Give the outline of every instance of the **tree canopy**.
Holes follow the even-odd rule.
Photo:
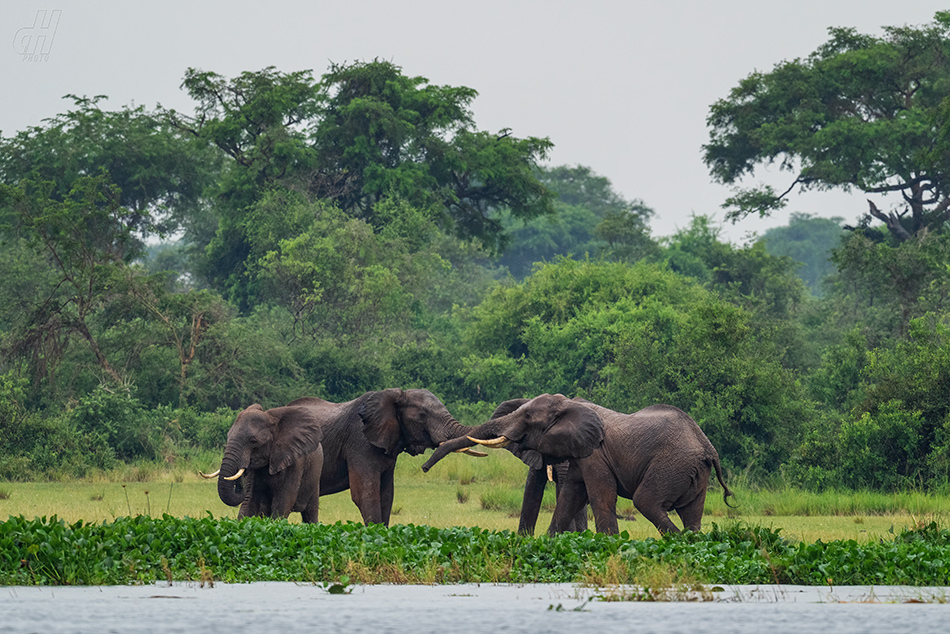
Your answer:
[[[377,213],[377,204],[387,199],[403,200],[431,216],[442,229],[463,239],[476,240],[493,252],[503,249],[507,241],[499,216],[503,208],[520,220],[553,213],[553,196],[536,177],[536,163],[545,157],[552,144],[546,138],[517,138],[508,130],[489,132],[476,129],[469,106],[478,93],[471,88],[430,85],[426,78],[405,76],[397,65],[379,60],[332,66],[318,81],[307,71],[283,73],[271,67],[229,79],[212,72],[189,69],[182,85],[198,104],[194,116],[168,110],[168,120],[178,128],[217,146],[233,160],[217,200],[219,226],[209,246],[205,269],[212,283],[233,288],[242,284],[246,257],[259,257],[287,234],[272,236],[269,245],[254,244],[250,234],[259,233],[260,215],[253,210],[271,188],[278,187],[298,192],[307,199],[333,203],[345,213],[379,228],[387,218]]]
[[[938,12],[933,22],[921,27],[884,27],[881,37],[861,34],[852,28],[829,28],[830,39],[806,58],[779,63],[769,72],[753,72],[732,89],[729,96],[712,104],[708,118],[709,142],[704,147],[704,160],[717,182],[736,185],[762,165],[775,164],[793,175],[787,190],[778,194],[770,185],[737,189],[724,205],[733,221],[754,213],[768,215],[785,204],[787,194],[795,189],[855,189],[877,197],[869,200],[869,213],[885,224],[895,239],[904,240],[924,229],[938,227],[949,219],[950,187],[945,152],[936,152],[942,105],[950,91],[950,12]],[[901,202],[887,206],[880,195],[899,193]]]

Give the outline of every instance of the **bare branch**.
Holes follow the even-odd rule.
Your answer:
[[[877,208],[877,206],[870,200],[868,200],[870,213],[874,217],[882,221],[887,227],[890,232],[902,241],[909,240],[911,236],[903,226],[900,221],[900,216],[892,212],[886,214]]]

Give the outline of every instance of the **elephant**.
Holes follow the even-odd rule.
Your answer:
[[[516,409],[469,430],[469,435],[443,443],[423,466],[424,472],[449,453],[477,444],[493,447],[507,447],[533,469],[567,460],[569,468],[549,529],[549,535],[566,531],[577,512],[590,502],[597,532],[614,534],[618,532],[616,506],[617,496],[631,499],[639,512],[663,534],[681,530],[669,519],[669,512],[675,509],[687,530],[700,531],[709,476],[713,468],[723,491],[723,500],[728,505],[728,497],[733,495],[724,482],[718,453],[693,419],[676,407],[663,404],[653,405],[631,414],[620,413],[581,399],[571,399],[559,394],[544,394],[524,402],[514,402]],[[541,502],[526,491],[522,520]]]
[[[267,514],[284,517],[289,513],[286,499],[293,496],[293,478],[284,478],[275,489],[271,472],[276,464],[290,464],[279,450],[286,444],[292,447],[298,463],[295,468],[310,475],[305,492],[309,496],[328,495],[349,489],[365,524],[389,524],[393,501],[393,477],[397,456],[402,452],[417,455],[447,440],[464,435],[469,428],[456,421],[438,398],[426,389],[390,389],[368,392],[350,402],[336,403],[313,397],[299,398],[277,411],[294,422],[283,439],[269,425],[270,436],[263,431],[268,418],[259,405],[250,407],[238,417],[229,433],[220,470],[216,472],[219,496],[226,504],[242,506],[239,516]],[[322,468],[315,470],[310,456],[320,447]],[[305,521],[317,521],[317,505],[314,501],[312,514],[302,515]],[[257,428],[252,431],[235,431],[248,426]]]
[[[229,430],[221,468],[213,474],[200,474],[206,478],[218,477],[218,493],[223,502],[231,506],[240,506],[239,517],[258,516],[285,518],[292,512],[300,512],[304,523],[318,522],[321,474],[323,470],[324,458],[322,443],[323,431],[314,409],[293,404],[264,411],[260,404],[253,404],[239,414]]]
[[[555,484],[555,495],[559,496],[567,477],[569,466],[569,461],[562,461],[539,468],[529,467],[524,489],[523,500],[518,529],[518,533],[524,535],[533,535],[547,482],[552,480]],[[588,526],[587,505],[584,505],[575,515],[565,530],[571,532],[584,532]],[[509,414],[531,399],[521,398],[503,402],[494,411],[491,417],[493,419]]]

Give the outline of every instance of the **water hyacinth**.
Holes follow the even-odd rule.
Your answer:
[[[661,564],[673,577],[702,583],[836,585],[873,584],[950,585],[950,532],[933,524],[898,534],[895,538],[861,545],[853,540],[809,543],[788,541],[773,529],[743,526],[655,538],[632,541],[626,533],[610,536],[588,532],[536,537],[520,536],[512,532],[463,527],[441,529],[411,525],[384,526],[347,523],[305,525],[265,519],[176,518],[165,514],[161,519],[142,516],[119,518],[112,522],[69,524],[55,517],[28,520],[17,516],[0,523],[0,583],[7,585],[109,585],[163,581],[289,581],[330,584],[344,578],[355,583],[532,583],[638,583],[638,574]]]

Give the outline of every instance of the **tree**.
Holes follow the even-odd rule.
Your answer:
[[[767,472],[777,467],[797,441],[798,430],[809,414],[807,404],[792,372],[781,366],[782,351],[770,331],[757,328],[754,313],[721,299],[692,280],[655,264],[561,260],[538,267],[523,283],[498,288],[475,309],[462,334],[470,352],[462,360],[461,378],[470,388],[468,399],[492,401],[547,392],[585,397],[614,410],[629,412],[660,402],[678,406],[695,417],[729,466],[753,467]]]
[[[768,229],[763,235],[761,240],[770,254],[777,256],[786,256],[802,264],[799,274],[814,295],[820,297],[822,293],[822,281],[835,271],[835,267],[831,260],[832,250],[840,244],[847,234],[842,225],[843,218],[820,218],[809,214],[793,212],[787,226]]]
[[[708,289],[722,298],[755,314],[756,318],[750,322],[752,328],[763,337],[778,342],[782,351],[781,362],[788,367],[801,367],[810,363],[813,346],[805,337],[799,321],[803,308],[809,304],[804,282],[797,275],[798,264],[788,257],[769,254],[762,242],[740,247],[719,241],[719,228],[711,225],[707,216],[694,217],[689,227],[666,239],[667,247],[659,256],[671,270],[697,279]]]
[[[887,244],[880,232],[876,241],[871,234],[855,232],[834,251],[832,258],[839,272],[831,278],[826,301],[835,309],[831,320],[844,321],[846,329],[853,323],[862,323],[872,347],[884,346],[907,335],[911,321],[928,313],[950,310],[950,235],[922,231],[911,240],[895,245]]]
[[[202,206],[204,191],[218,171],[219,162],[214,155],[142,107],[126,107],[116,111],[104,111],[99,105],[105,96],[87,97],[66,96],[74,101],[75,108],[46,120],[45,125],[31,127],[10,138],[0,139],[0,182],[15,184],[27,179],[53,183],[49,195],[56,201],[66,200],[78,178],[104,173],[115,186],[119,205],[129,211],[124,220],[143,239],[141,232],[171,232],[191,222]]]
[[[105,175],[79,177],[74,181],[71,192],[61,201],[55,199],[55,183],[24,180],[15,186],[0,184],[0,208],[14,227],[9,231],[22,233],[32,246],[47,259],[53,272],[48,278],[50,283],[35,296],[36,303],[30,306],[17,325],[21,331],[13,346],[18,355],[41,359],[47,352],[65,349],[62,343],[51,345],[50,341],[77,334],[85,341],[101,369],[110,380],[121,383],[122,377],[109,361],[90,325],[92,317],[113,298],[124,294],[124,272],[127,265],[138,253],[138,243],[133,237],[133,228],[147,222],[149,217],[139,218],[140,214],[121,205],[118,188],[110,184]]]
[[[246,296],[244,263],[253,253],[259,256],[293,234],[270,235],[268,246],[253,244],[250,235],[255,229],[254,206],[274,189],[293,190],[310,200],[330,201],[346,213],[379,229],[387,218],[376,213],[377,204],[387,199],[401,200],[431,216],[443,230],[499,251],[507,241],[496,212],[506,207],[518,219],[553,213],[552,196],[535,177],[536,163],[545,157],[552,144],[546,139],[514,137],[508,129],[493,133],[475,130],[469,106],[477,93],[468,87],[432,86],[424,77],[409,77],[390,62],[374,61],[332,66],[319,82],[307,71],[285,74],[273,68],[243,73],[231,81],[214,73],[188,69],[183,86],[199,104],[194,117],[167,111],[170,123],[216,145],[233,160],[218,200],[219,226],[208,251],[206,272],[212,281]]]
[[[923,230],[938,228],[950,218],[948,164],[930,152],[938,140],[937,122],[941,104],[950,90],[950,12],[938,12],[933,23],[922,27],[885,27],[881,37],[860,34],[850,28],[830,28],[830,39],[807,58],[780,63],[770,72],[753,72],[731,91],[729,97],[713,103],[707,120],[711,139],[704,147],[704,160],[717,182],[736,185],[760,165],[778,162],[781,169],[795,174],[789,188],[778,195],[770,185],[738,190],[724,205],[734,222],[754,213],[766,216],[785,205],[787,194],[794,189],[856,189],[870,195],[900,193],[902,203],[883,211],[869,198],[869,214],[883,222],[895,240],[903,241]]]
[[[498,260],[520,279],[529,274],[534,263],[554,260],[559,256],[579,258],[604,255],[608,259],[634,261],[655,250],[656,246],[650,238],[647,223],[655,212],[639,199],[628,201],[615,191],[607,178],[596,174],[591,168],[579,165],[539,168],[538,180],[557,197],[554,205],[557,213],[521,222],[516,221],[510,214],[504,214],[503,223],[511,236],[510,245]]]

